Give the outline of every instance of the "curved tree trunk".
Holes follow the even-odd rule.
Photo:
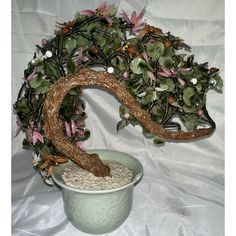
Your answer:
[[[91,172],[96,176],[105,176],[109,175],[110,170],[108,166],[104,165],[99,158],[97,154],[88,154],[72,144],[64,134],[64,125],[59,116],[59,110],[66,94],[72,89],[78,86],[95,86],[105,88],[114,93],[114,94],[125,106],[129,108],[133,116],[151,133],[165,140],[174,140],[185,141],[194,139],[209,135],[213,132],[214,128],[199,129],[188,132],[179,131],[181,132],[172,132],[165,129],[163,127],[152,120],[150,114],[146,111],[140,108],[140,106],[120,82],[113,76],[105,72],[99,72],[89,69],[83,69],[78,73],[73,74],[61,78],[51,86],[46,97],[43,111],[44,119],[44,128],[47,138],[50,139],[57,149],[64,154],[71,160],[83,168]]]

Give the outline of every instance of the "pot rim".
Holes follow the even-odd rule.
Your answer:
[[[98,194],[102,194],[115,192],[129,187],[136,184],[140,181],[143,176],[143,167],[141,163],[138,159],[127,153],[122,152],[114,150],[104,149],[88,149],[90,150],[85,150],[89,153],[95,152],[97,151],[114,152],[126,155],[131,159],[133,159],[138,165],[140,169],[140,173],[139,173],[135,176],[134,176],[133,180],[129,183],[120,187],[115,188],[111,189],[97,190],[90,190],[74,188],[67,185],[56,177],[55,174],[55,172],[53,172],[52,177],[53,181],[61,187],[71,191],[81,193]]]

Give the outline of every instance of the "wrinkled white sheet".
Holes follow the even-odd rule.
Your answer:
[[[207,106],[210,114],[217,124],[217,128],[215,132],[210,138],[191,143],[167,143],[161,147],[154,146],[151,141],[144,138],[139,127],[128,127],[116,134],[116,124],[119,119],[118,109],[119,105],[116,99],[102,91],[90,89],[85,91],[86,109],[89,115],[87,124],[92,132],[92,137],[85,144],[86,148],[105,148],[127,152],[140,160],[144,167],[145,172],[142,181],[135,187],[133,209],[125,223],[118,230],[106,235],[114,236],[224,236],[224,95],[219,95],[212,91],[208,94]],[[126,1],[120,0],[120,9],[124,9],[130,12],[136,9],[140,11],[145,4],[147,10],[145,16],[148,22],[183,38],[192,47],[196,60],[203,62],[208,61],[211,66],[219,67],[224,75],[224,0],[197,0],[193,1],[185,0],[149,0],[143,1],[133,0]],[[31,152],[22,151],[21,144],[22,134],[12,140],[12,235],[16,236],[35,235],[49,236],[86,235],[73,227],[68,221],[64,214],[61,192],[55,187],[48,187],[42,181],[40,176],[33,168],[31,164]],[[64,22],[72,19],[77,10],[94,8],[102,1],[62,0],[12,0],[12,102],[14,102],[22,81],[23,71],[26,67],[28,62],[32,58],[36,43],[40,43],[41,39],[45,37],[52,37],[56,22]],[[14,114],[12,120],[12,134],[16,130]]]

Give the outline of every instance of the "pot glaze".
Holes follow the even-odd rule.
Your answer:
[[[65,214],[69,220],[75,227],[84,232],[92,234],[104,234],[113,231],[123,224],[129,215],[132,208],[133,194],[133,187],[141,180],[143,173],[143,168],[141,164],[137,159],[130,155],[125,153],[109,150],[98,149],[86,151],[89,153],[97,153],[101,159],[112,160],[122,163],[132,171],[134,176],[133,181],[128,184],[118,188],[106,190],[83,190],[70,187],[66,185],[61,176],[64,168],[73,162],[70,162],[57,166],[52,176],[53,180],[61,187],[63,196]]]

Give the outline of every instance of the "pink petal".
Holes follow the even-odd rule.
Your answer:
[[[128,72],[126,70],[123,74],[124,78],[128,78]]]
[[[137,18],[140,19],[144,16],[146,8],[145,10],[145,6],[142,11],[140,13]]]
[[[83,151],[85,151],[85,149],[81,142],[79,141],[75,141],[75,143],[74,143],[76,147],[77,147]]]
[[[162,69],[164,73],[166,73],[169,77],[173,75],[172,74],[171,71],[167,68],[163,67]]]
[[[76,133],[76,129],[77,127],[74,120],[71,120],[71,133],[74,135]]]
[[[117,11],[117,9],[115,5],[110,5],[106,6],[106,8],[102,10],[103,16],[106,16],[115,15]]]
[[[70,126],[68,122],[65,122],[65,126],[67,135],[69,137],[71,137],[71,130]]]
[[[135,24],[135,27],[140,27],[144,25],[144,23],[142,19],[138,19]]]
[[[86,56],[83,57],[83,62],[85,62],[89,60],[90,59]]]
[[[81,64],[83,60],[83,48],[80,47],[79,50],[79,56],[77,62],[76,60],[76,64],[77,66],[81,65]]]
[[[98,11],[104,10],[107,6],[107,2],[105,1],[101,3],[98,7],[98,8],[95,9]]]
[[[46,39],[42,39],[41,43],[43,47],[44,46],[47,45],[49,41]]]
[[[136,19],[137,21],[136,16],[136,11],[133,11],[131,17],[131,22],[134,24],[136,24]]]
[[[203,110],[198,110],[197,113],[199,116],[203,116],[204,114]]]
[[[21,130],[21,127],[19,125],[16,129],[15,134],[13,137],[13,138],[17,136]]]
[[[79,13],[81,13],[88,16],[94,15],[95,12],[91,10],[83,10]]]
[[[144,51],[142,54],[142,55],[146,62],[150,61],[149,60],[147,53]]]
[[[42,135],[37,131],[33,131],[32,137],[32,141],[34,145],[38,140],[42,143],[44,143],[44,140]]]
[[[131,20],[129,18],[127,14],[123,9],[121,14],[124,19],[127,23],[131,24]]]
[[[158,72],[158,74],[164,77],[170,77],[168,73],[167,75],[165,72]]]
[[[144,21],[143,23],[142,20],[137,21],[139,22],[135,22],[137,23],[133,26],[132,31],[134,33],[139,33],[139,31],[143,29],[144,25]]]
[[[177,79],[182,86],[184,86],[186,83],[182,78],[178,77]]]
[[[107,16],[103,17],[106,19],[110,26],[111,26],[113,22],[111,17]]]
[[[178,72],[182,73],[180,72],[186,72],[191,70],[191,68],[178,68],[177,71]]]
[[[30,81],[33,79],[36,73],[37,69],[35,67],[33,71],[25,80]]]
[[[153,72],[149,71],[147,71],[147,73],[150,79],[154,81],[156,80],[155,76],[154,76]]]

